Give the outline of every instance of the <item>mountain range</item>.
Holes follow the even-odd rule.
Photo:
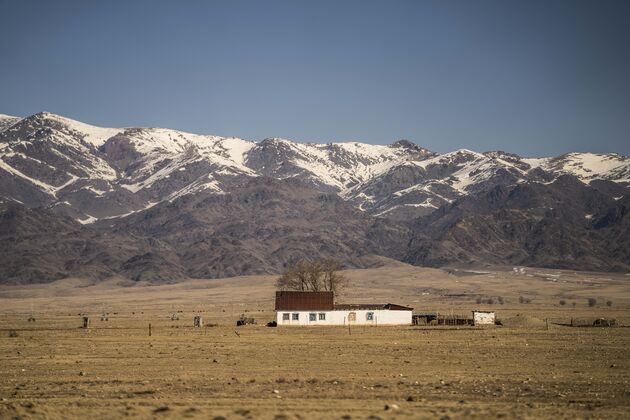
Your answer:
[[[189,277],[210,278],[249,274],[277,273],[300,258],[336,257],[349,267],[361,267],[376,263],[372,256],[384,256],[418,265],[443,266],[525,265],[588,270],[622,271],[630,269],[629,234],[630,158],[617,154],[570,153],[555,157],[527,158],[501,151],[479,153],[463,149],[441,155],[403,139],[386,146],[354,142],[319,144],[270,138],[257,142],[231,137],[200,135],[160,128],[101,128],[45,112],[22,118],[0,115],[0,283],[46,282],[74,275],[99,279],[116,275],[136,281],[169,282]]]

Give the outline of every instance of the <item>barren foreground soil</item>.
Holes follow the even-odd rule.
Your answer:
[[[460,417],[557,418],[627,418],[630,414],[630,328],[578,328],[559,325],[576,318],[610,317],[629,325],[630,276],[533,270],[531,276],[499,270],[485,273],[446,272],[393,264],[382,268],[349,271],[350,285],[339,302],[389,301],[413,306],[418,312],[437,311],[467,314],[473,308],[496,310],[499,318],[512,321],[509,326],[483,328],[425,327],[302,327],[265,328],[264,323],[273,317],[273,277],[256,277],[215,280],[193,280],[176,285],[124,287],[113,280],[96,286],[80,280],[68,280],[47,285],[0,287],[0,418],[119,418],[124,416],[146,418],[456,418]],[[235,328],[237,316],[245,311],[260,324]],[[504,304],[476,304],[476,298],[501,297]],[[207,326],[200,329],[191,328],[194,314],[202,315]],[[83,312],[91,317],[91,329],[79,329]],[[99,321],[102,310],[108,312],[109,321]],[[531,303],[519,303],[519,296],[529,296]],[[587,297],[597,298],[595,306],[587,306]],[[179,320],[170,321],[172,311],[178,312]],[[32,309],[35,322],[27,321]]]

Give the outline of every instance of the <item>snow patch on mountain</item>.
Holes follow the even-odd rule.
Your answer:
[[[215,137],[215,146],[213,150],[217,155],[222,155],[238,166],[242,170],[249,172],[250,170],[245,163],[246,158],[249,151],[256,146],[255,142],[233,137],[223,138]]]
[[[260,169],[267,174],[276,178],[303,177],[309,178],[316,183],[330,187],[341,194],[345,194],[349,188],[385,172],[395,165],[404,163],[413,154],[402,147],[363,144],[355,142],[320,144],[306,143],[297,143],[283,138],[270,138],[258,143],[250,152],[247,163],[250,167],[255,166],[252,156],[266,164]],[[413,153],[418,155],[423,152],[415,151]]]
[[[607,154],[583,153],[569,153],[558,157],[529,159],[522,159],[532,167],[537,167],[546,170],[561,174],[571,174],[586,182],[589,182],[596,179],[606,179],[618,182],[630,182],[630,160],[628,157],[613,153]]]
[[[0,132],[1,132],[10,127],[21,120],[21,118],[9,115],[4,114],[0,114]]]
[[[7,163],[0,159],[0,169],[25,180],[40,188],[40,190],[54,197],[57,190],[56,188],[50,185],[30,177],[9,165]]]
[[[44,112],[39,114],[44,118],[51,121],[56,122],[68,128],[68,129],[79,133],[84,141],[96,147],[104,144],[106,140],[114,136],[123,130],[119,128],[105,128],[87,124],[51,113]]]

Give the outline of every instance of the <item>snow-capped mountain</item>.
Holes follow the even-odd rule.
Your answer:
[[[320,144],[305,144],[277,138],[271,138],[256,142],[236,138],[194,134],[161,128],[100,128],[46,112],[23,118],[0,115],[0,197],[34,207],[50,207],[83,223],[91,223],[97,220],[123,217],[150,208],[159,203],[201,191],[223,194],[253,177],[266,176],[278,179],[294,178],[323,191],[337,193],[358,208],[375,216],[406,220],[426,214],[460,197],[498,185],[511,185],[526,182],[551,182],[560,175],[570,174],[587,183],[599,178],[625,184],[630,183],[630,158],[614,154],[572,153],[557,157],[532,159],[501,152],[478,153],[464,149],[438,155],[405,140],[389,145],[372,145],[355,142]]]
[[[630,181],[630,158],[614,154],[573,153],[554,158],[528,159],[503,152],[493,152],[479,153],[463,149],[456,151],[420,160],[412,160],[399,164],[363,183],[344,192],[343,196],[349,199],[361,208],[375,215],[404,220],[431,213],[444,204],[450,203],[458,198],[483,191],[497,185],[513,185],[530,182],[539,183],[548,183],[565,174],[576,176],[581,182],[588,183],[597,179],[614,181],[626,186]]]
[[[355,142],[316,144],[271,138],[256,142],[237,138],[195,134],[160,128],[100,128],[46,112],[23,118],[0,115],[0,282],[43,282],[74,275],[99,279],[118,275],[132,280],[171,281],[187,277],[208,278],[250,274],[275,273],[303,258],[338,257],[347,267],[363,267],[374,263],[370,256],[384,256],[415,264],[437,266],[452,264],[512,264],[592,270],[630,270],[630,158],[615,154],[572,153],[550,158],[526,158],[500,151],[480,153],[463,149],[439,155],[403,139],[390,145],[372,145]]]

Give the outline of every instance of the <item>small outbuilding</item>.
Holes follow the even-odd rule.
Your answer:
[[[277,325],[375,325],[411,325],[413,308],[389,303],[379,304],[334,304],[334,292],[277,291],[275,304],[276,318]]]
[[[472,311],[473,323],[474,326],[481,325],[495,325],[496,320],[496,316],[494,311]]]

